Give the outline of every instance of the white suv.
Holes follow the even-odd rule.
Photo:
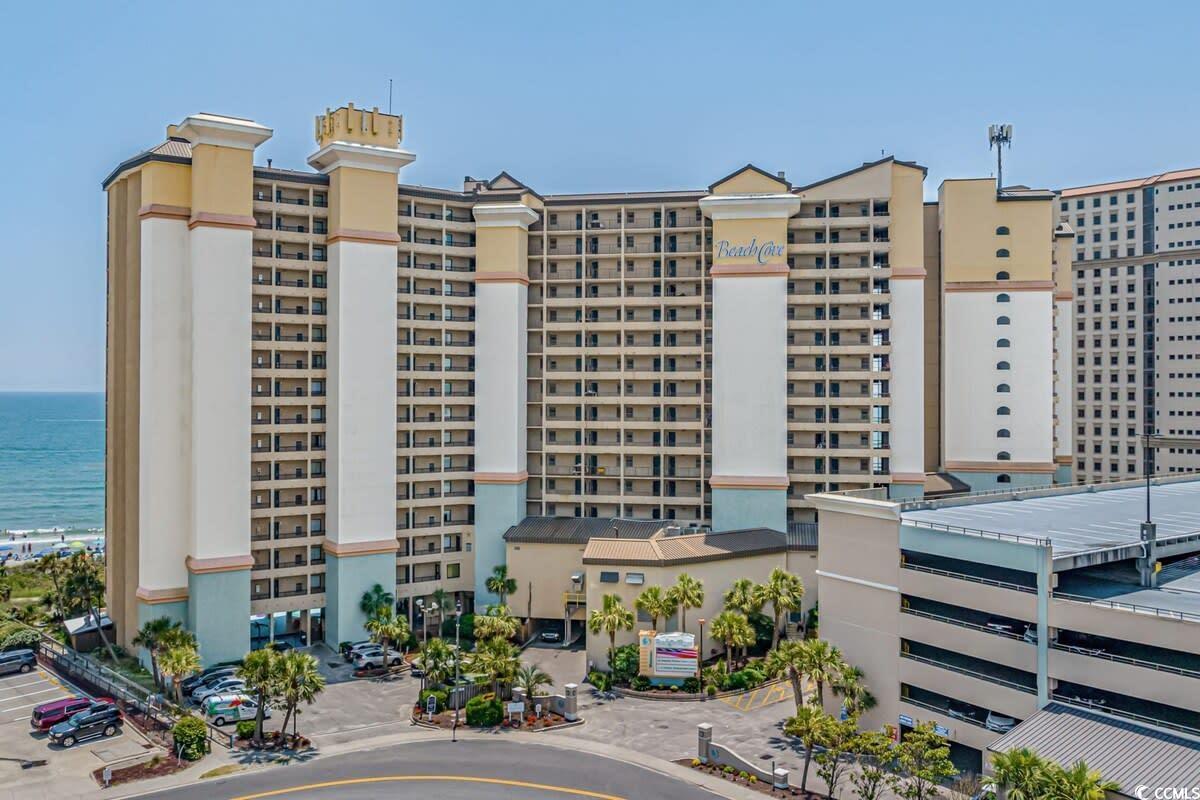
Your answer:
[[[385,666],[385,660],[389,666],[398,666],[403,663],[403,653],[389,648],[385,659],[383,649],[377,646],[373,649],[360,651],[355,655],[354,663],[357,668],[364,669],[380,668]]]

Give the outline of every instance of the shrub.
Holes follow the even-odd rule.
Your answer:
[[[41,636],[37,631],[27,628],[22,627],[7,634],[0,642],[0,650],[6,651],[15,649],[30,648],[36,648],[41,640]]]
[[[587,681],[600,691],[605,692],[610,691],[612,684],[612,679],[609,673],[595,670],[588,672]]]
[[[697,678],[693,677],[685,678],[682,685],[683,692],[694,694],[699,692],[699,682]]]
[[[749,774],[743,770],[738,772],[738,777],[744,780],[748,780]]]
[[[722,688],[733,691],[740,691],[750,689],[759,685],[764,681],[764,677],[762,673],[752,668],[748,668],[735,672],[729,675]]]
[[[679,690],[679,686],[674,684],[669,685],[669,691],[672,693],[677,693]]]
[[[759,778],[754,774],[750,774],[748,778],[748,782],[752,785],[757,783]]]
[[[705,690],[709,697],[714,697],[718,693],[718,689],[716,685],[709,684]]]
[[[691,759],[691,766],[694,767],[699,767],[701,763],[700,759],[696,758]]]
[[[725,765],[722,771],[727,774],[731,774],[734,772],[734,768],[729,765]]]
[[[628,644],[616,648],[614,652],[611,667],[611,674],[612,682],[619,685],[629,684],[638,673],[640,660],[638,644]]]
[[[191,715],[181,718],[172,729],[175,752],[179,753],[182,758],[191,761],[201,758],[206,751],[207,741],[207,725],[198,717]]]
[[[418,699],[421,712],[424,713],[427,707],[427,698],[431,696],[436,697],[436,711],[440,712],[445,710],[448,702],[449,695],[447,691],[443,689],[425,689],[420,692]]]
[[[236,736],[240,739],[248,739],[252,738],[255,732],[256,725],[254,720],[241,720],[236,725]]]
[[[637,691],[645,691],[649,689],[651,685],[649,678],[641,675],[636,675],[631,682],[631,688]]]
[[[466,721],[468,725],[483,727],[492,727],[500,724],[504,717],[504,707],[499,699],[486,699],[482,696],[477,696],[468,701],[466,705]]]
[[[459,631],[461,639],[474,639],[474,614],[462,614]],[[441,625],[441,637],[449,643],[453,643],[455,639],[455,620],[453,616],[448,616],[443,621]]]

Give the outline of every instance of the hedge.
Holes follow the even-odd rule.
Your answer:
[[[205,754],[207,747],[207,725],[198,717],[190,715],[182,718],[176,723],[172,729],[174,744],[174,750],[183,758],[190,761],[197,760]]]
[[[237,723],[236,728],[236,736],[240,739],[250,739],[254,736],[256,728],[256,720],[242,720]]]
[[[27,628],[21,628],[5,635],[0,641],[0,651],[7,651],[15,649],[32,648],[36,648],[41,640],[41,634],[34,630]]]
[[[419,694],[418,702],[420,707],[421,713],[425,713],[427,708],[427,698],[431,696],[436,697],[436,712],[445,711],[449,696],[447,691],[442,689],[424,689]]]
[[[494,698],[488,699],[481,695],[470,699],[466,705],[466,721],[468,725],[482,727],[492,727],[501,723],[504,716],[504,709],[500,700]]]

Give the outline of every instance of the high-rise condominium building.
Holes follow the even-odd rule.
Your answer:
[[[545,196],[506,173],[447,191],[397,183],[398,172],[415,157],[401,147],[402,118],[347,106],[317,117],[312,172],[254,166],[253,152],[272,132],[250,121],[200,114],[169,128],[167,141],[119,165],[105,182],[109,203],[108,503],[110,612],[125,643],[148,617],[173,616],[197,632],[206,662],[229,658],[280,635],[334,643],[362,636],[361,596],[379,583],[418,627],[441,622],[432,596],[438,588],[467,607],[492,601],[485,579],[505,558],[504,533],[529,516],[650,519],[718,530],[773,529],[814,518],[806,493],[880,486],[897,498],[922,495],[931,470],[964,485],[1051,482],[1055,471],[1054,212],[1048,192],[997,191],[992,180],[947,183],[932,216],[923,209],[924,167],[888,157],[801,187],[750,164],[700,190]],[[926,464],[926,408],[937,409],[938,451]],[[943,352],[924,321],[928,305],[949,344]]]
[[[1146,466],[1142,438],[1147,432],[1171,436],[1200,436],[1200,168],[1130,180],[1061,190],[1058,219],[1074,228],[1075,388],[1074,406],[1076,477],[1089,480],[1108,480],[1141,474]],[[1165,447],[1150,452],[1151,468],[1155,473],[1179,473],[1200,470],[1200,447]]]

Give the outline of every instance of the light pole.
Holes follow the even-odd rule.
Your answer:
[[[702,701],[704,698],[703,675],[702,671],[703,657],[703,631],[705,622],[705,618],[699,618],[699,645],[697,649],[697,670],[698,684]]]
[[[460,649],[460,634],[461,614],[462,608],[461,601],[456,601],[455,630],[455,677],[453,690],[455,698],[455,715],[452,730],[452,742],[456,742],[456,730],[459,724],[460,696],[459,676],[461,650]]]
[[[424,606],[424,602],[422,598],[415,598],[415,604],[421,614],[422,622],[422,641],[427,642],[427,614]]]

